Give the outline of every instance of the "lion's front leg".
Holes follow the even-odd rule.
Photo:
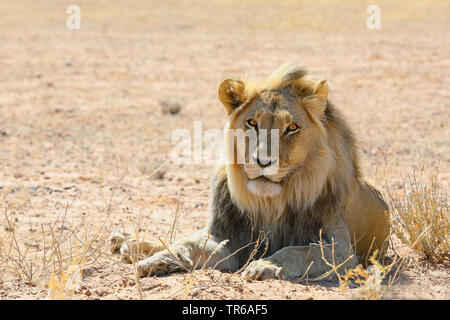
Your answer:
[[[329,264],[339,267],[337,271],[341,273],[344,269],[354,267],[357,261],[349,244],[345,243],[343,239],[337,239],[334,243],[320,246],[315,244],[310,246],[292,246],[283,248],[268,257],[251,262],[241,275],[247,279],[257,280],[274,279],[281,279],[285,280],[305,276],[305,272],[309,278],[314,278],[319,277],[329,272],[332,268]],[[335,272],[331,272],[328,276],[333,276]]]
[[[331,239],[331,243],[324,244],[311,244],[308,246],[291,246],[285,247],[277,251],[269,257],[257,260],[249,264],[242,274],[243,278],[261,280],[273,278],[278,279],[290,279],[298,277],[307,276],[310,278],[316,278],[329,273],[333,266],[338,267],[337,272],[342,272],[347,268],[355,267],[357,263],[357,259],[352,248],[348,229],[344,221],[340,215],[335,215],[324,227],[324,238]],[[332,272],[327,276],[333,276],[334,272]]]
[[[161,275],[176,271],[189,271],[194,268],[209,267],[216,267],[219,269],[236,270],[238,263],[236,257],[230,256],[230,252],[226,245],[227,241],[223,241],[207,234],[206,230],[201,230],[195,234],[190,238],[176,242],[167,249],[161,251],[148,258],[138,262],[137,266],[138,268],[139,276],[156,275]]]

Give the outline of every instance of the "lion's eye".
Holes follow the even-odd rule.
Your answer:
[[[299,131],[299,125],[298,125],[294,123],[290,124],[287,128],[285,132],[286,136],[288,134],[296,133],[295,132]]]
[[[257,126],[257,121],[253,119],[249,119],[248,121],[247,119],[247,126],[253,128],[255,128],[256,130]]]

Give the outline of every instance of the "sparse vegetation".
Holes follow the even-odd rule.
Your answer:
[[[17,228],[6,207],[4,214],[5,228],[8,236],[0,238],[0,267],[3,271],[2,276],[7,272],[29,286],[38,286],[43,284],[47,289],[47,299],[71,299],[75,297],[82,282],[83,269],[99,260],[100,256],[106,256],[108,262],[120,263],[117,256],[112,256],[102,248],[110,234],[103,229],[93,234],[87,230],[82,238],[66,226],[66,218],[71,206],[67,205],[62,217],[46,228],[41,227],[42,239],[38,246],[40,250],[32,250],[16,236]],[[403,243],[420,252],[427,258],[442,258],[448,251],[448,209],[445,196],[441,193],[436,173],[429,178],[426,185],[420,183],[420,176],[414,175],[409,182],[406,194],[395,197],[390,193],[391,203],[394,207],[392,225],[394,233]],[[393,262],[385,266],[380,263],[376,252],[369,259],[371,264],[367,269],[360,265],[343,274],[339,271],[343,263],[337,265],[332,261],[327,261],[331,271],[315,279],[301,278],[296,282],[305,284],[318,282],[334,273],[343,291],[358,299],[381,299],[386,291],[393,286],[399,274],[398,271],[405,258],[395,257]],[[183,276],[183,287],[164,294],[160,297],[167,299],[174,298],[187,299],[197,296],[203,290],[223,289],[231,286],[235,289],[243,292],[246,285],[245,281],[239,281],[240,271],[219,278],[213,269],[206,271],[204,267],[199,270],[188,270]],[[131,232],[137,240],[135,245],[130,247],[137,248],[137,252],[130,252],[132,257],[140,255],[141,250],[139,244],[145,239],[152,217],[142,217],[144,208],[141,208]],[[163,246],[168,247],[175,239],[176,224],[181,206],[181,191],[180,189],[173,219],[166,234],[160,240]],[[146,298],[141,281],[137,275],[136,259],[132,259],[132,282],[140,299]],[[263,240],[258,238],[252,245],[256,248],[267,244],[263,234]],[[115,203],[112,196],[107,203]],[[130,229],[130,221],[123,229]],[[109,212],[116,209],[110,205]],[[396,265],[396,273],[391,272]],[[154,211],[154,204],[150,211]],[[5,194],[2,199],[7,199]]]
[[[161,277],[137,278],[135,265],[123,264],[118,256],[110,254],[108,236],[126,226],[129,237],[160,237],[166,245],[203,227],[207,216],[208,188],[212,169],[210,165],[176,166],[169,163],[174,129],[192,129],[194,120],[202,120],[205,129],[222,129],[224,116],[218,102],[216,89],[219,79],[240,75],[244,72],[262,76],[284,61],[304,63],[333,81],[333,101],[342,106],[342,112],[353,124],[361,144],[365,175],[380,188],[386,171],[391,192],[392,223],[394,230],[392,248],[402,254],[411,247],[429,261],[423,263],[413,253],[403,275],[409,280],[394,282],[392,289],[399,288],[399,297],[450,299],[448,266],[435,266],[448,252],[448,205],[445,192],[450,180],[448,104],[448,30],[441,27],[448,22],[448,0],[397,1],[393,11],[388,0],[377,1],[383,11],[382,31],[369,31],[365,28],[364,9],[357,1],[341,2],[294,0],[273,1],[238,0],[222,1],[180,1],[175,7],[172,1],[114,1],[106,6],[95,0],[81,1],[82,29],[75,31],[65,29],[65,9],[52,1],[41,0],[38,5],[28,1],[0,1],[2,12],[0,58],[0,124],[0,299],[204,299],[288,299],[321,299],[357,296],[366,284],[347,287],[348,296],[334,284],[305,278],[300,281],[245,282],[239,275],[207,269]],[[441,157],[440,180],[424,184],[412,194],[409,180],[402,190],[398,188],[405,170],[422,162],[429,167]],[[371,268],[355,270],[375,280],[386,274],[381,284],[371,280],[384,298],[392,271]],[[359,297],[381,297],[376,291]],[[182,202],[177,196],[183,187]],[[63,218],[68,202],[72,204]],[[388,260],[395,254],[390,250]]]
[[[50,278],[50,280],[47,284],[48,290],[48,298],[51,300],[64,300],[72,298],[76,289],[80,286],[81,282],[82,271],[86,261],[77,257],[76,257],[70,265],[65,270],[61,270],[60,274],[58,275],[53,274]]]
[[[380,263],[377,256],[379,250],[375,250],[370,258],[369,257],[370,266],[366,268],[361,264],[354,268],[349,270],[339,279],[340,287],[344,292],[348,292],[350,287],[355,288],[351,295],[356,299],[369,300],[378,300],[382,298],[384,293],[393,285],[397,278],[399,270],[404,259],[397,259],[397,257],[389,264],[385,266]],[[396,265],[397,269],[393,274],[391,272]],[[388,281],[384,285],[383,283],[386,277]]]
[[[51,224],[41,226],[39,235],[34,244],[31,244],[17,235],[19,227],[17,220],[13,219],[14,214],[8,212],[19,207],[6,203],[4,211],[4,218],[6,235],[0,237],[0,280],[11,282],[13,278],[29,287],[45,288],[48,293],[47,298],[56,300],[71,299],[81,283],[82,272],[85,267],[98,261],[99,257],[106,254],[101,251],[106,242],[106,234],[100,230],[92,234],[86,225],[83,230],[78,230],[81,236],[66,226],[66,218],[70,207],[67,203],[63,216]],[[0,199],[0,205],[5,204],[9,191],[9,189]],[[33,231],[37,233],[38,229]]]
[[[394,233],[402,242],[410,247],[428,260],[435,260],[440,261],[450,253],[450,218],[447,193],[441,189],[438,178],[438,169],[425,180],[425,183],[422,178],[424,172],[423,168],[418,175],[415,170],[409,180],[402,186],[403,193],[398,195],[389,192],[392,222],[391,226]]]

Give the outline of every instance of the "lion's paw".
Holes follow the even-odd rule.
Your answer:
[[[188,269],[192,267],[192,262],[189,257],[189,256],[185,254],[189,252],[183,248],[177,251],[177,257],[166,251],[159,252],[152,256],[143,260],[139,261],[137,264],[138,273],[139,277],[155,275],[159,276],[178,271],[182,269]]]
[[[117,253],[119,252],[121,247],[125,241],[125,236],[122,234],[118,232],[112,232],[109,239],[110,243],[110,248],[112,253]]]
[[[112,253],[119,253],[121,257],[122,262],[131,264],[137,261],[142,260],[160,251],[164,248],[162,244],[154,240],[147,239],[143,236],[139,237],[136,239],[131,239],[122,234],[117,232],[113,232],[110,237],[110,245]]]
[[[276,265],[270,261],[265,259],[262,259],[251,262],[243,272],[242,275],[245,279],[257,280],[276,279],[285,279],[284,271],[282,267]]]
[[[164,275],[177,270],[181,269],[181,265],[174,263],[171,259],[167,259],[164,257],[160,257],[155,256],[148,258],[138,262],[137,265],[138,272],[138,276],[141,277],[155,275],[159,276]]]

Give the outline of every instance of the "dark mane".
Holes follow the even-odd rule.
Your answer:
[[[210,215],[208,225],[209,233],[219,238],[229,239],[227,246],[231,252],[237,252],[241,267],[247,261],[255,247],[255,241],[263,236],[267,238],[267,243],[260,243],[255,259],[259,258],[264,252],[267,256],[286,246],[303,246],[319,242],[319,233],[323,226],[321,217],[337,214],[343,210],[344,202],[343,195],[335,191],[327,184],[316,202],[313,206],[300,211],[296,208],[288,207],[287,211],[279,218],[285,221],[278,224],[278,228],[269,230],[265,227],[251,220],[251,214],[240,209],[232,200],[227,181],[226,175],[217,175],[212,181],[210,201]],[[332,241],[324,237],[323,242]]]

